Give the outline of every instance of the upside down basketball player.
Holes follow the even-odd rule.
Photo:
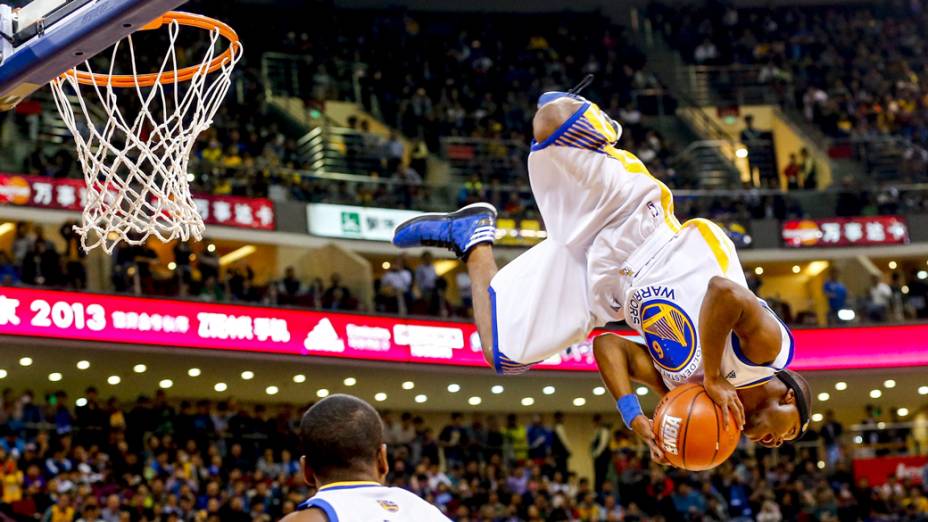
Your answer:
[[[592,328],[622,319],[640,334],[644,346],[613,335],[599,336],[593,345],[601,376],[615,398],[624,424],[649,444],[653,457],[662,462],[662,452],[654,440],[650,419],[644,415],[629,380],[643,382],[661,392],[687,382],[700,382],[726,416],[730,410],[748,438],[771,448],[800,436],[809,424],[810,392],[805,379],[787,369],[793,357],[794,343],[790,330],[748,287],[733,244],[719,227],[703,218],[680,223],[674,215],[672,194],[633,154],[615,147],[622,127],[591,102],[573,92],[569,92],[551,92],[541,95],[533,122],[534,139],[528,159],[531,187],[548,232],[547,238],[498,271],[493,254],[496,211],[490,204],[478,203],[448,214],[426,214],[398,225],[393,242],[398,247],[441,246],[453,250],[466,264],[472,283],[475,320],[487,362],[500,374],[519,373],[585,339]]]

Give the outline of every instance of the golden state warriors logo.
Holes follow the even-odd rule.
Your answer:
[[[691,360],[696,352],[697,340],[696,328],[688,315],[675,303],[665,300],[652,300],[643,305],[641,311],[641,324],[649,351],[654,361],[661,367],[670,371],[678,371],[684,368]]]
[[[380,507],[389,512],[395,512],[399,511],[399,506],[395,502],[388,500],[377,500]]]

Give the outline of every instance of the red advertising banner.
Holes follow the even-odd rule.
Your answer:
[[[878,486],[884,484],[891,477],[895,477],[901,482],[906,482],[912,484],[921,484],[924,470],[928,462],[928,456],[907,456],[903,457],[882,457],[853,460],[853,470],[856,483],[865,477],[871,486]]]
[[[50,178],[45,177],[5,174],[0,173],[0,204],[34,207],[61,210],[81,211],[85,203],[87,189],[84,180]],[[275,217],[273,203],[268,199],[218,195],[194,194],[194,201],[206,224],[263,230],[275,230]]]
[[[25,336],[71,340],[199,349],[329,357],[376,361],[486,367],[475,326],[469,323],[199,302],[7,287],[0,287],[0,335]],[[790,368],[798,370],[824,370],[928,366],[928,324],[916,325],[795,330],[796,352]],[[596,371],[590,341],[573,346],[538,365],[538,369],[577,371]],[[634,336],[634,332],[623,330],[618,334]]]
[[[904,216],[872,216],[871,217],[837,218],[818,220],[788,220],[783,223],[781,234],[785,246],[796,248],[887,245],[906,244],[910,241]]]

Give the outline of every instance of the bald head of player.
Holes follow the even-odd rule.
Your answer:
[[[354,396],[336,393],[311,406],[303,415],[300,426],[300,438],[302,450],[301,465],[306,483],[317,488],[334,482],[365,481],[383,482],[388,472],[387,454],[381,417],[370,404]]]

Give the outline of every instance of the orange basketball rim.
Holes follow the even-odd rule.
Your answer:
[[[119,88],[148,87],[156,83],[169,84],[190,81],[196,74],[209,74],[221,68],[224,64],[233,62],[242,49],[237,33],[227,23],[202,15],[176,11],[169,11],[141,28],[141,30],[158,30],[162,25],[176,22],[180,26],[193,27],[209,31],[218,30],[219,34],[230,42],[229,47],[206,64],[195,65],[176,70],[159,73],[113,75],[87,72],[73,69],[62,74],[61,77],[69,76],[75,77],[80,84],[85,85],[110,86]]]

